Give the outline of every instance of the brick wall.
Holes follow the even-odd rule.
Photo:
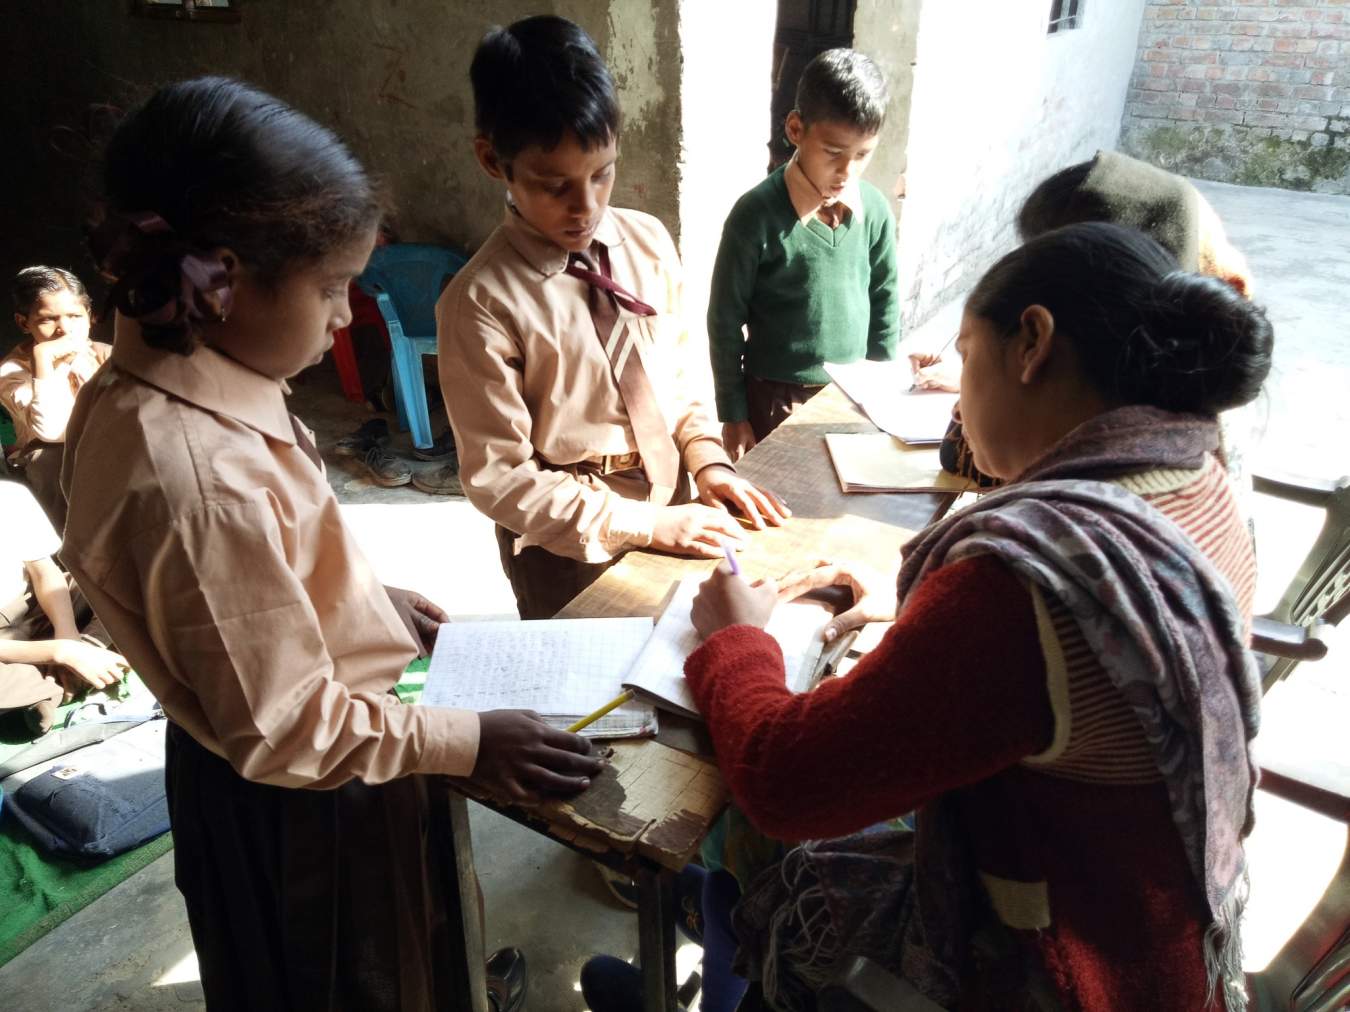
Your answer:
[[[1350,0],[1149,0],[1141,27],[1139,57],[1131,83],[1122,134],[1122,148],[1165,167],[1209,179],[1350,194]]]

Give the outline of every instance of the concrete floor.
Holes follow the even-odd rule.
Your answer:
[[[1238,246],[1247,253],[1257,277],[1257,294],[1277,324],[1278,346],[1264,439],[1253,455],[1260,462],[1327,476],[1350,471],[1345,446],[1350,424],[1350,344],[1341,290],[1350,274],[1350,198],[1202,183]],[[176,1010],[204,1007],[182,906],[173,884],[170,853],[86,908],[0,969],[4,1007],[33,1012],[119,1009]],[[613,903],[584,859],[476,806],[471,806],[475,849],[487,905],[488,945],[517,944],[529,954],[532,981],[529,1008],[537,1012],[573,1012],[584,1008],[576,983],[580,965],[590,953],[604,951],[631,958],[637,949],[636,917]],[[329,475],[347,520],[384,582],[420,589],[456,616],[514,613],[513,598],[498,565],[490,524],[462,499],[429,497],[411,488],[381,490],[356,473],[351,463],[327,453]],[[1338,860],[1345,828],[1260,794],[1257,831],[1249,845],[1254,887],[1246,929],[1249,967],[1259,968],[1315,900]],[[1258,608],[1272,603],[1292,574],[1321,521],[1313,512],[1262,500],[1258,505],[1262,573]],[[340,400],[334,375],[325,364],[297,383],[293,406],[327,446],[369,416],[365,409]],[[911,339],[941,346],[959,306],[932,321]],[[679,954],[681,974],[696,965],[698,949],[684,944]],[[1321,665],[1350,669],[1343,647]],[[394,444],[406,452],[407,436],[401,434]]]

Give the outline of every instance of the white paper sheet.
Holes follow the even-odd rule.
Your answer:
[[[702,643],[691,619],[692,603],[702,579],[693,578],[682,581],[657,623],[655,629],[624,683],[666,708],[697,717],[697,707],[683,674],[684,660]],[[816,602],[791,602],[777,606],[766,629],[779,643],[784,653],[788,687],[796,693],[811,687],[818,672],[823,642],[820,634],[832,615]]]
[[[862,361],[846,364],[827,363],[824,368],[834,381],[860,408],[878,428],[911,444],[939,443],[949,425],[958,394],[929,391],[911,391],[912,375],[908,361],[902,359],[889,362]]]
[[[465,622],[442,625],[430,662],[421,704],[479,710],[506,708],[533,709],[555,726],[565,727],[620,695],[623,681],[653,630],[652,620],[633,618]],[[656,732],[655,715],[650,705],[636,701],[623,705],[582,731],[588,737],[615,737]]]

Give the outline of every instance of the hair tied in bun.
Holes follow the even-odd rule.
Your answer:
[[[223,320],[228,315],[232,297],[227,268],[219,256],[191,248],[159,214],[147,211],[112,213],[90,234],[90,245],[101,273],[115,283],[105,302],[105,314],[108,305],[149,328],[188,328],[205,319]]]

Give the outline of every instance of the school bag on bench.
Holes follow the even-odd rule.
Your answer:
[[[43,847],[57,853],[86,857],[108,857],[127,851],[169,830],[169,822],[164,779],[165,719],[150,720],[107,740],[81,748],[51,762],[16,773],[0,782],[6,801],[6,817],[16,817],[36,838]]]

